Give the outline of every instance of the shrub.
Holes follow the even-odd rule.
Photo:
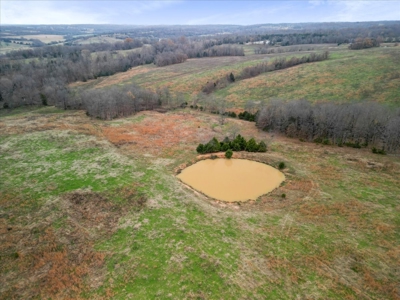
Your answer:
[[[251,138],[247,143],[246,150],[249,152],[257,152],[258,150],[258,145],[254,139],[255,138]]]
[[[209,152],[219,152],[220,150],[220,144],[218,140],[214,137],[213,139],[209,141],[207,145],[210,150]]]
[[[280,162],[278,166],[279,169],[281,170],[285,168],[285,163],[284,162]]]
[[[202,154],[206,153],[205,152],[205,148],[203,144],[199,144],[196,149],[197,153]]]
[[[234,141],[230,143],[230,148],[234,151],[241,151],[241,147],[239,143],[240,142]]]
[[[329,145],[330,143],[331,142],[327,139],[324,139],[322,142],[323,145]]]
[[[47,106],[48,105],[47,98],[44,94],[40,93],[40,96],[42,103],[43,106]]]
[[[313,140],[315,141],[313,142],[318,143],[322,143],[322,141],[323,141],[321,137],[319,137]]]
[[[264,141],[261,141],[258,146],[258,152],[265,152],[267,151],[267,147]]]
[[[383,149],[376,149],[374,146],[372,149],[372,153],[377,154],[386,155],[386,151]]]
[[[225,153],[225,157],[228,159],[230,159],[232,157],[233,153],[231,149],[228,149]]]
[[[246,111],[239,113],[238,117],[240,118],[238,119],[248,120],[246,121],[254,122],[256,117],[256,114],[251,114],[250,112]]]
[[[222,143],[221,147],[221,151],[225,151],[230,150],[230,146],[229,142],[227,143]]]
[[[350,147],[360,149],[361,147],[360,143],[358,142],[355,143],[349,142],[343,144],[346,145],[348,147]]]
[[[281,196],[282,198],[286,198],[286,194],[284,192]]]
[[[234,142],[237,142],[239,144],[240,148],[241,149],[236,151],[242,151],[246,150],[247,146],[247,142],[239,133],[238,135],[235,139]]]

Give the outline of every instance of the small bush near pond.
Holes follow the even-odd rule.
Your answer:
[[[232,157],[233,153],[231,149],[228,149],[225,153],[225,157],[228,159],[230,159]]]
[[[281,170],[285,168],[285,163],[284,162],[280,162],[278,166],[279,169]]]

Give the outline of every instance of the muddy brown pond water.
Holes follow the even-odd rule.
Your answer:
[[[220,200],[231,202],[238,201],[243,201],[251,199],[255,201],[258,197],[271,191],[278,187],[285,179],[284,174],[276,169],[263,163],[242,159],[206,159],[198,162],[184,169],[177,177],[186,184],[210,197]]]

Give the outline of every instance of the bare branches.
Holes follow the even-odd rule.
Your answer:
[[[326,144],[335,144],[339,146],[345,145],[352,146],[357,148],[371,146],[391,152],[396,152],[400,150],[400,110],[394,111],[378,103],[335,104],[331,103],[323,103],[312,105],[307,101],[303,100],[289,102],[277,101],[273,101],[269,104],[260,110],[257,119],[257,127],[263,129],[282,133],[290,137],[294,137],[306,140],[320,142]]]

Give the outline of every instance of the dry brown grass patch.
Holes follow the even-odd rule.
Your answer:
[[[109,141],[115,145],[120,146],[127,144],[133,144],[137,150],[145,151],[152,154],[161,154],[165,149],[169,149],[178,146],[182,143],[193,143],[197,140],[196,131],[202,130],[198,128],[194,128],[193,124],[197,124],[196,118],[189,114],[181,114],[167,115],[154,112],[148,112],[144,113],[148,117],[139,123],[125,124],[118,127],[103,127],[102,131],[104,135]]]
[[[45,205],[38,211],[32,212],[28,215],[20,215],[17,219],[18,225],[10,226],[11,216],[18,214],[17,207],[13,215],[0,215],[0,268],[5,271],[0,279],[0,293],[4,299],[11,299],[15,298],[24,299],[32,298],[79,299],[82,292],[89,292],[103,284],[105,274],[104,261],[107,253],[97,251],[93,248],[95,243],[108,237],[118,229],[118,220],[132,210],[140,209],[146,204],[146,199],[138,193],[136,187],[129,187],[120,189],[112,195],[78,191],[67,194],[58,199]],[[110,196],[122,199],[123,204],[117,204],[109,200]]]

